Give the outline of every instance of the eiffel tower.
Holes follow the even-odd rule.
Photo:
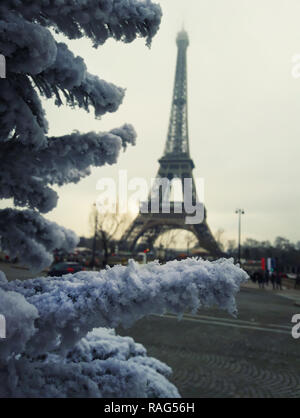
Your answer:
[[[189,45],[189,39],[187,31],[183,30],[178,33],[177,40],[178,53],[172,106],[167,140],[163,157],[159,161],[160,165],[157,178],[167,178],[171,181],[175,178],[181,179],[182,187],[185,178],[193,179],[193,202],[197,200],[196,188],[192,173],[195,166],[190,156],[189,144],[188,121],[187,86],[187,49]],[[221,255],[221,251],[208,226],[206,219],[206,210],[204,209],[204,220],[201,224],[188,225],[185,221],[187,215],[184,211],[180,214],[174,211],[170,213],[140,213],[130,226],[121,239],[121,244],[133,252],[136,247],[138,241],[147,248],[152,248],[157,238],[162,234],[172,229],[180,229],[192,232],[198,238],[199,246],[207,250],[210,255],[215,256]]]

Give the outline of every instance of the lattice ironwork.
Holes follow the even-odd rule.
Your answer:
[[[187,83],[187,49],[189,45],[189,41],[188,34],[184,31],[180,31],[177,37],[177,41],[178,51],[176,69],[174,88],[172,105],[169,125],[168,136],[165,151],[165,155],[172,154],[176,154],[189,156],[189,143],[188,120]]]
[[[177,34],[177,44],[178,50],[175,79],[171,113],[167,140],[163,157],[159,161],[160,167],[156,178],[180,179],[183,188],[185,178],[193,179],[193,191],[192,193],[193,203],[197,202],[197,196],[195,184],[193,176],[194,163],[190,156],[189,143],[188,120],[187,85],[187,49],[189,45],[189,40],[187,32],[183,30]],[[171,229],[183,229],[191,232],[197,237],[200,246],[207,250],[212,255],[221,255],[220,249],[212,234],[206,221],[206,209],[205,211],[205,219],[200,225],[188,225],[185,223],[186,213],[179,214],[172,212],[169,214],[160,213],[156,214],[148,213],[140,213],[132,224],[125,233],[121,241],[121,246],[133,251],[139,241],[152,248],[159,235]],[[149,208],[150,206],[150,195],[149,197]]]

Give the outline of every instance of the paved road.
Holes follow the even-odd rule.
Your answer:
[[[9,281],[11,280],[18,279],[22,280],[31,278],[45,276],[45,272],[38,273],[34,273],[30,271],[30,270],[18,265],[2,262],[0,262],[0,271],[4,272],[4,273]]]
[[[122,335],[130,335],[147,347],[149,354],[169,364],[173,369],[172,381],[176,384],[182,396],[199,398],[206,397],[300,397],[300,340],[294,340],[291,335],[291,319],[293,315],[300,312],[300,308],[290,299],[276,295],[269,291],[263,291],[245,287],[238,296],[239,316],[237,321],[222,311],[212,310],[202,310],[196,315],[185,315],[182,321],[169,314],[164,317],[152,316],[139,322],[130,330],[117,330]]]

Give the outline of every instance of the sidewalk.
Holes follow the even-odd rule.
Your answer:
[[[295,305],[300,307],[300,289],[296,289],[290,288],[285,287],[283,283],[282,288],[282,290],[274,290],[270,281],[269,286],[265,285],[264,289],[260,289],[257,283],[253,283],[250,279],[248,282],[242,285],[242,288],[249,289],[254,289],[261,292],[270,292],[281,297],[283,297],[292,300]]]

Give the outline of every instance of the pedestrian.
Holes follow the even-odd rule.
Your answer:
[[[295,280],[295,282],[294,289],[296,289],[298,284],[299,286],[300,284],[300,275],[298,271],[297,276]]]
[[[252,282],[255,283],[256,283],[257,279],[256,274],[256,272],[252,272],[250,277],[251,277]]]
[[[264,281],[267,286],[269,286],[269,271],[267,270],[265,270],[264,275]]]
[[[276,274],[276,289],[278,290],[282,290],[282,278],[280,273],[278,271]]]
[[[264,288],[264,276],[262,272],[261,271],[257,271],[254,273],[255,281],[259,283],[258,284],[259,288]]]
[[[274,291],[276,287],[275,288],[276,284],[276,275],[274,271],[271,275],[271,281],[273,288]]]

